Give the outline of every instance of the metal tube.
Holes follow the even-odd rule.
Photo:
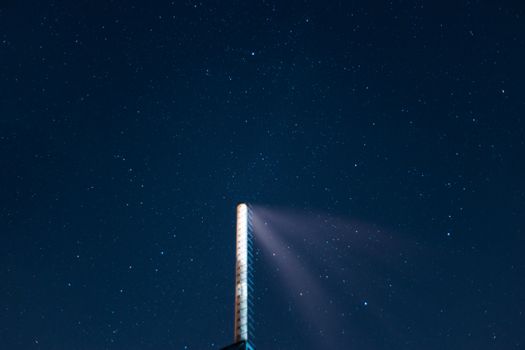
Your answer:
[[[252,278],[253,274],[253,251],[253,230],[251,209],[245,203],[240,203],[237,208],[236,245],[236,271],[235,294],[235,319],[234,330],[235,328],[234,341],[236,342],[252,340],[253,336],[252,294],[253,288],[253,282]]]

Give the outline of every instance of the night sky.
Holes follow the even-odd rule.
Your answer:
[[[50,1],[7,0],[0,2],[0,349],[115,349],[218,349],[233,341],[235,205],[246,201],[282,234],[274,237],[296,264],[273,260],[280,252],[258,246],[256,268],[256,345],[258,350],[337,348],[363,350],[412,349],[523,349],[525,345],[525,269],[523,220],[525,216],[525,7],[522,1],[202,1]]]

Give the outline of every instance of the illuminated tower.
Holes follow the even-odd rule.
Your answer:
[[[224,350],[254,350],[253,339],[253,238],[253,234],[252,213],[250,208],[246,203],[242,203],[237,206],[236,248],[236,268],[235,291],[235,307],[234,330],[234,344],[223,349]]]

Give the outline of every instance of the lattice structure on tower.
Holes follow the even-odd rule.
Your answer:
[[[223,349],[224,350],[256,350],[253,344],[254,336],[253,302],[254,284],[253,264],[254,260],[253,248],[254,238],[252,212],[251,208],[245,203],[241,203],[237,207],[236,244],[236,263],[235,294],[234,342],[234,344]]]

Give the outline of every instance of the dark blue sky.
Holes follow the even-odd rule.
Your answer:
[[[318,251],[318,261],[338,261],[353,271],[377,276],[355,287],[383,306],[372,315],[359,299],[350,298],[354,287],[329,288],[331,297],[337,301],[337,323],[351,332],[329,341],[342,349],[522,349],[525,339],[521,328],[525,320],[525,259],[522,254],[525,193],[525,89],[525,7],[521,1],[390,1],[274,1],[43,1],[10,0],[0,3],[0,349],[217,349],[231,342],[233,334],[234,224],[235,206],[241,200],[275,208],[294,208],[305,213],[321,212],[383,228],[393,243],[380,266],[353,256],[334,257],[329,251]],[[258,265],[260,307],[257,313],[257,349],[320,349],[310,340],[325,341],[298,311],[267,263]],[[392,283],[394,292],[382,293],[379,286]]]

